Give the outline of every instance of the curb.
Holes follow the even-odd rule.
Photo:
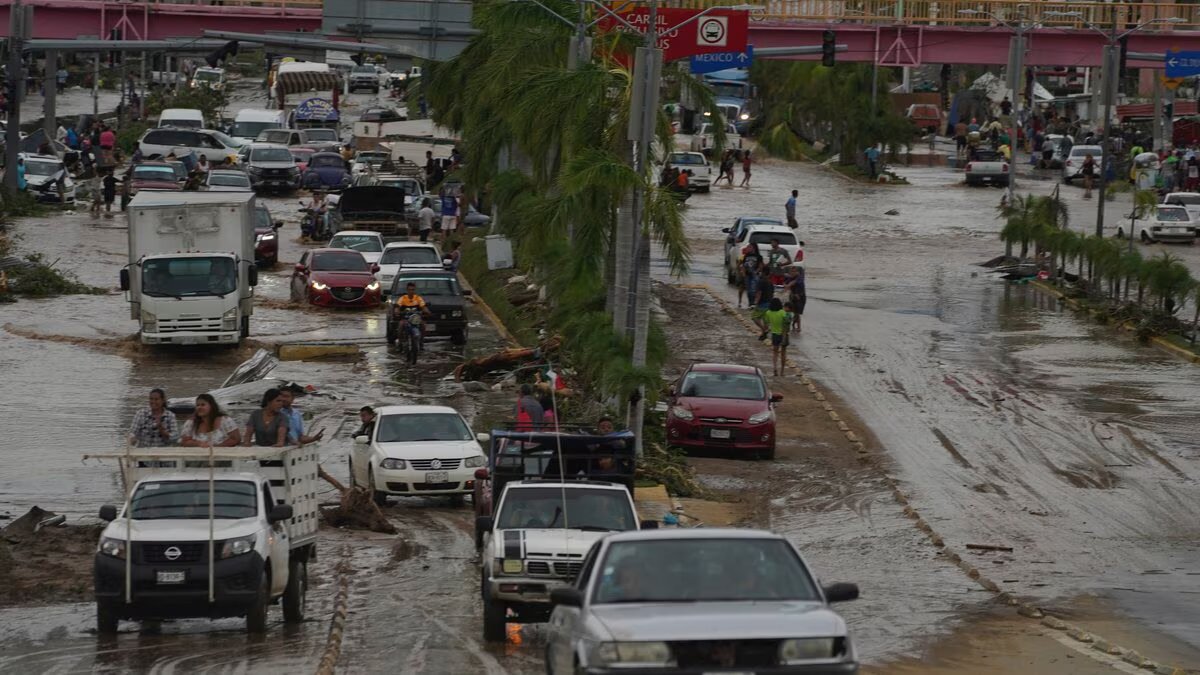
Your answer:
[[[358,356],[362,350],[358,344],[319,343],[288,343],[278,345],[276,352],[281,361],[303,361],[316,358],[340,356]]]
[[[338,591],[334,601],[334,613],[330,623],[330,628],[325,647],[315,675],[333,675],[340,656],[348,610],[349,579],[347,575],[348,563],[350,554],[348,546],[343,545],[341,551],[342,560],[337,567],[338,575]]]
[[[1163,338],[1156,336],[1151,336],[1148,341],[1154,346],[1175,356],[1194,364],[1200,364],[1200,355],[1184,348],[1178,346]],[[1073,309],[1080,311],[1088,311],[1078,300],[1067,296],[1058,289],[1043,281],[1034,279],[1028,283],[1037,289],[1054,296]],[[1134,327],[1131,322],[1127,321],[1117,325],[1121,330],[1132,331]]]
[[[461,285],[467,290],[471,291],[472,302],[487,318],[497,330],[503,339],[515,347],[523,347],[520,343],[511,333],[482,296],[477,291],[464,274],[460,271],[458,275]]]
[[[881,473],[896,502],[903,507],[902,514],[913,522],[914,527],[924,533],[932,545],[940,549],[939,555],[959,568],[965,575],[1008,605],[1017,607],[1017,614],[1036,621],[1052,629],[1065,631],[1068,636],[1081,643],[1092,643],[1096,650],[1120,658],[1142,669],[1165,675],[1182,675],[1184,670],[1163,665],[1143,657],[1135,651],[1116,646],[1089,632],[1048,614],[1034,605],[1021,602],[995,582],[987,577],[961,554],[946,546],[944,539],[920,514],[892,475],[880,467]],[[760,332],[743,312],[739,312],[726,300],[720,297],[706,284],[675,284],[677,288],[703,291],[754,334]],[[816,385],[791,359],[786,359],[785,366],[795,370],[801,381],[817,401],[826,401]],[[871,454],[844,421],[837,420],[838,427],[844,433],[852,448],[862,455]],[[825,402],[823,408],[835,419],[831,404]],[[1136,657],[1137,661],[1129,660]]]

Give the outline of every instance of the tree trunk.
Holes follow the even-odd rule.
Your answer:
[[[634,315],[634,337],[632,353],[632,364],[636,367],[645,367],[647,359],[647,346],[650,327],[650,309],[652,301],[650,270],[650,250],[651,242],[647,228],[642,228],[637,263],[637,281],[636,304]],[[631,406],[629,428],[635,432],[635,453],[640,457],[643,452],[643,426],[645,395],[644,386],[638,389],[637,400]]]
[[[635,198],[634,190],[629,190],[622,197],[618,214],[615,240],[614,285],[613,327],[618,335],[624,335],[629,327],[630,316],[628,310],[628,299],[633,268],[632,253],[639,225],[635,221]]]
[[[1190,340],[1190,344],[1195,345],[1197,341],[1197,334],[1200,329],[1200,293],[1194,299],[1196,306],[1193,322],[1192,334]]]

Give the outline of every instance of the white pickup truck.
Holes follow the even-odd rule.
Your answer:
[[[92,456],[119,461],[127,494],[123,507],[101,506],[100,517],[109,523],[101,535],[94,565],[97,629],[100,634],[115,634],[120,619],[149,620],[202,617],[217,618],[245,616],[248,633],[266,632],[269,605],[281,600],[285,623],[303,622],[308,581],[307,563],[316,557],[315,543],[319,519],[317,499],[319,454],[316,445],[279,448],[131,448],[126,453]]]
[[[992,183],[998,185],[1008,185],[1011,176],[1009,162],[1001,153],[989,150],[976,150],[964,168],[966,185],[977,185],[985,183]]]
[[[505,641],[506,622],[534,623],[547,621],[552,609],[550,591],[570,585],[581,569],[584,556],[595,542],[610,532],[638,530],[640,526],[629,490],[623,484],[586,480],[561,482],[535,479],[507,483],[493,516],[480,516],[475,526],[483,535],[481,582],[483,608],[484,640],[494,642]]]

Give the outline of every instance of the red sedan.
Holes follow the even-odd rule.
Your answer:
[[[165,162],[151,161],[146,161],[133,166],[130,178],[130,194],[135,194],[141,190],[152,190],[175,191],[182,190],[183,186],[178,180],[175,170],[171,165]]]
[[[291,297],[293,301],[306,301],[317,306],[358,307],[375,307],[382,303],[382,294],[380,285],[373,275],[379,270],[378,265],[368,264],[361,253],[352,250],[323,248],[305,252],[295,267],[291,282]]]
[[[718,364],[692,364],[671,389],[666,425],[668,444],[688,451],[715,450],[770,459],[774,457],[776,444],[774,403],[782,400],[782,396],[770,394],[764,374],[754,366]]]

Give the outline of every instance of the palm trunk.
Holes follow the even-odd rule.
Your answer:
[[[613,299],[612,315],[614,329],[618,335],[624,335],[629,327],[629,315],[627,301],[629,295],[632,270],[632,252],[637,231],[637,225],[634,221],[634,195],[631,189],[622,198],[618,213],[615,239],[614,262],[614,281],[611,291]]]
[[[1138,283],[1137,303],[1140,307],[1143,303],[1144,295],[1144,286],[1140,279]]]
[[[637,269],[636,280],[637,284],[632,357],[632,365],[639,368],[646,366],[648,337],[650,326],[651,288],[650,269],[650,249],[651,243],[647,228],[642,228],[638,256],[636,261]],[[637,456],[643,456],[642,438],[643,434],[645,392],[644,387],[639,387],[637,400],[631,407],[629,428],[636,431],[635,450]]]
[[[1194,299],[1196,306],[1193,322],[1192,334],[1190,340],[1191,345],[1195,345],[1197,341],[1197,334],[1200,329],[1200,294],[1198,294]]]

